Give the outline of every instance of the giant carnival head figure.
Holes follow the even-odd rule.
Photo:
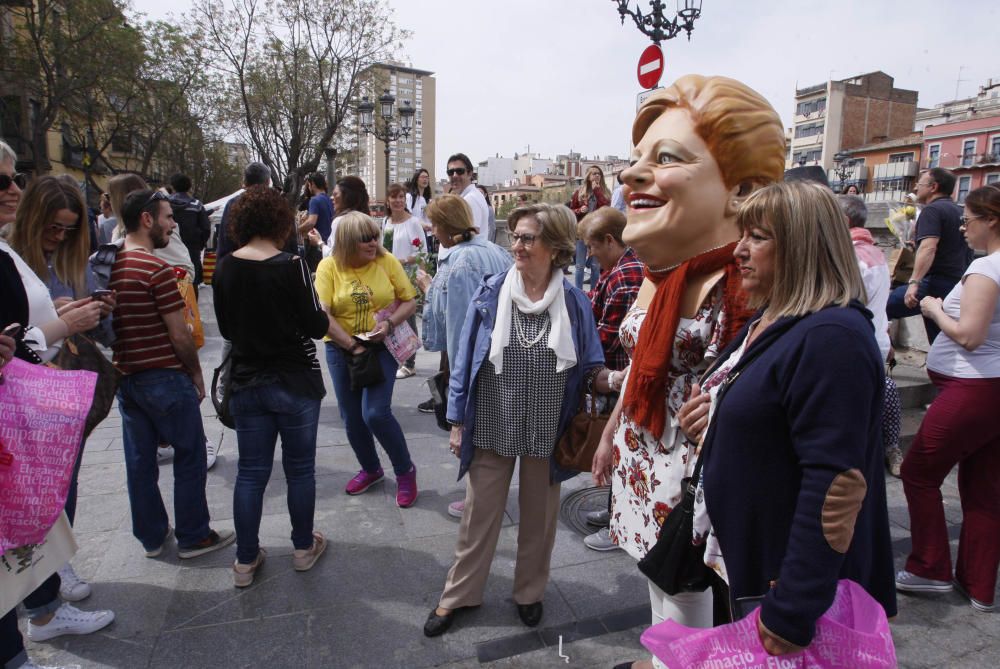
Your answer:
[[[782,178],[785,158],[785,138],[780,117],[763,97],[739,81],[719,76],[686,75],[646,100],[636,115],[632,131],[634,164],[621,174],[629,207],[623,239],[653,271],[672,267],[701,253],[739,240],[736,214],[743,198],[758,188]]]

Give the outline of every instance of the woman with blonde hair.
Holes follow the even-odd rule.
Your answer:
[[[650,97],[639,110],[633,125],[633,164],[621,173],[628,208],[623,240],[646,266],[646,276],[633,307],[623,319],[619,335],[633,362],[593,463],[595,481],[612,485],[611,539],[638,561],[656,544],[666,515],[682,500],[682,480],[692,474],[695,447],[681,432],[675,416],[703,372],[738,331],[749,313],[740,289],[740,278],[732,253],[741,234],[735,218],[742,200],[757,188],[782,178],[786,144],[781,119],[765,98],[742,83],[728,78],[688,75]],[[666,593],[650,580],[649,589],[654,624],[668,617],[688,626],[710,627],[713,621],[711,592]],[[651,664],[639,661],[635,669]]]
[[[575,191],[569,205],[576,216],[577,221],[581,221],[588,214],[611,204],[610,195],[607,191],[604,179],[604,172],[596,165],[592,165],[588,169],[582,185]],[[582,290],[584,279],[585,268],[589,268],[591,275],[590,283],[591,287],[595,286],[598,280],[598,274],[601,270],[595,258],[588,256],[586,246],[581,238],[576,241],[574,273],[574,281],[577,288]]]
[[[416,281],[426,295],[423,314],[422,333],[424,347],[429,351],[441,352],[440,371],[444,373],[445,386],[458,349],[458,342],[472,296],[486,277],[505,271],[510,267],[512,260],[508,252],[485,238],[474,225],[471,210],[467,202],[459,195],[447,194],[431,201],[425,210],[434,236],[449,253],[440,259],[436,273],[432,279],[426,272],[418,271]],[[460,500],[449,504],[448,511],[452,517],[461,517],[464,510],[464,501]],[[434,401],[429,400],[433,411]]]
[[[414,313],[416,292],[399,261],[382,246],[380,228],[371,217],[358,211],[342,215],[334,231],[335,241],[332,255],[321,261],[316,272],[315,287],[321,305],[330,317],[329,329],[325,338],[327,361],[348,439],[362,469],[346,484],[347,495],[359,495],[384,478],[384,474],[375,445],[375,438],[390,457],[397,481],[396,503],[401,508],[412,507],[417,497],[416,468],[411,459],[404,434],[391,409],[391,404],[397,363],[383,342],[392,331]],[[349,368],[366,359],[373,373],[361,385]],[[397,307],[390,313],[384,311],[395,303]]]
[[[486,279],[471,298],[461,336],[449,350],[453,359],[447,413],[452,429],[448,445],[460,462],[459,479],[468,474],[464,509],[453,563],[437,607],[429,613],[423,632],[430,638],[448,631],[458,610],[481,605],[502,522],[514,467],[519,471],[519,522],[513,596],[521,622],[532,628],[541,621],[558,514],[561,482],[575,475],[560,468],[552,458],[555,446],[602,367],[603,356],[588,298],[564,279],[562,271],[573,260],[576,225],[572,211],[561,205],[538,204],[517,209],[507,218],[513,242],[514,267]]]
[[[687,436],[702,443],[704,503],[714,534],[706,549],[707,561],[728,581],[730,608],[737,619],[760,607],[757,631],[766,650],[773,656],[796,652],[811,644],[819,617],[832,605],[839,579],[854,580],[882,605],[888,618],[896,615],[892,550],[886,502],[881,425],[884,370],[870,314],[864,307],[865,289],[841,211],[830,189],[808,183],[792,182],[770,186],[750,196],[737,215],[742,237],[734,252],[745,292],[759,309],[727,347],[678,417]]]

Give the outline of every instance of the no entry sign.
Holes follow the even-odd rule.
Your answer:
[[[662,75],[664,67],[663,55],[659,46],[654,44],[646,48],[642,53],[639,59],[637,69],[637,75],[640,86],[645,89],[652,89],[657,85]]]

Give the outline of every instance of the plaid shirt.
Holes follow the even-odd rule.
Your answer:
[[[602,273],[594,289],[589,293],[600,340],[605,356],[606,366],[612,370],[624,370],[630,363],[630,359],[619,339],[619,330],[621,323],[637,296],[644,277],[644,267],[631,248],[626,248],[625,252],[613,268]]]

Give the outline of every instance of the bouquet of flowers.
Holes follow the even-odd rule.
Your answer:
[[[903,246],[908,246],[912,243],[915,230],[915,223],[917,215],[917,207],[913,204],[908,202],[900,206],[890,209],[890,215],[885,220],[886,225],[890,232],[898,238]]]

